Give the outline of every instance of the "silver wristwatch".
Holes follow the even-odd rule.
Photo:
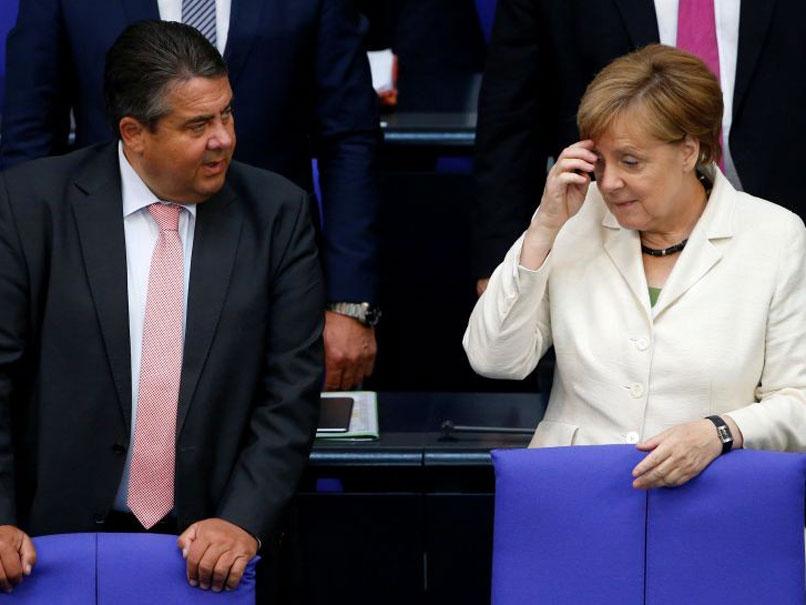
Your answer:
[[[381,316],[381,310],[376,306],[366,302],[359,303],[349,302],[338,302],[336,303],[331,303],[327,305],[327,310],[356,319],[363,324],[367,326],[373,327],[377,325]]]

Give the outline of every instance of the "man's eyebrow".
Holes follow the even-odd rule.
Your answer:
[[[213,114],[201,114],[199,115],[193,116],[185,120],[182,124],[184,126],[188,126],[196,124],[200,124],[214,119],[215,115]],[[228,103],[221,112],[225,112],[232,111],[233,101],[232,97]]]
[[[211,114],[200,114],[202,115],[197,115],[189,118],[183,122],[183,126],[188,126],[193,124],[202,123],[212,120],[214,116]]]

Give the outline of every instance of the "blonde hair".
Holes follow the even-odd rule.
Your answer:
[[[703,165],[720,160],[722,153],[720,135],[723,110],[722,92],[715,76],[700,59],[686,52],[665,45],[653,44],[616,59],[600,71],[589,85],[581,100],[577,115],[577,123],[582,139],[596,139],[609,129],[614,121],[630,112],[633,120],[637,118],[652,136],[666,143],[680,142],[688,135],[700,142],[700,153],[698,164]]]

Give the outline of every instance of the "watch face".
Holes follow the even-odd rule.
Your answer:
[[[733,441],[732,437],[727,426],[719,426],[717,430],[719,437],[722,443],[727,443]]]
[[[381,316],[381,312],[377,307],[369,306],[366,311],[365,319],[366,323],[370,326],[375,326],[379,321]]]

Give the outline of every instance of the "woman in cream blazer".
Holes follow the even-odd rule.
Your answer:
[[[694,106],[695,119],[710,119],[715,137],[693,135],[681,125],[686,139],[663,140],[664,117],[654,116],[652,105],[627,98],[614,119],[599,108],[613,108],[612,95],[629,95],[629,77],[646,99],[648,74],[663,73],[672,80],[669,89],[685,89],[687,104],[703,81],[699,59],[657,44],[618,60],[593,80],[580,107],[580,131],[591,138],[566,149],[550,172],[542,202],[527,232],[512,246],[471,315],[463,343],[473,370],[488,377],[520,379],[528,375],[551,344],[556,350],[556,369],[547,411],[532,439],[531,447],[632,442],[652,454],[635,470],[636,486],[679,485],[697,474],[722,451],[719,436],[707,416],[720,415],[732,430],[736,445],[757,449],[806,450],[806,230],[800,218],[781,207],[735,190],[710,160],[718,158],[721,99],[717,112]],[[665,258],[651,244],[674,232],[683,243],[667,247]],[[720,94],[714,78],[710,86],[704,100]],[[661,287],[655,304],[650,301],[649,286]],[[667,90],[660,98],[673,105]],[[700,80],[686,81],[692,70]]]

